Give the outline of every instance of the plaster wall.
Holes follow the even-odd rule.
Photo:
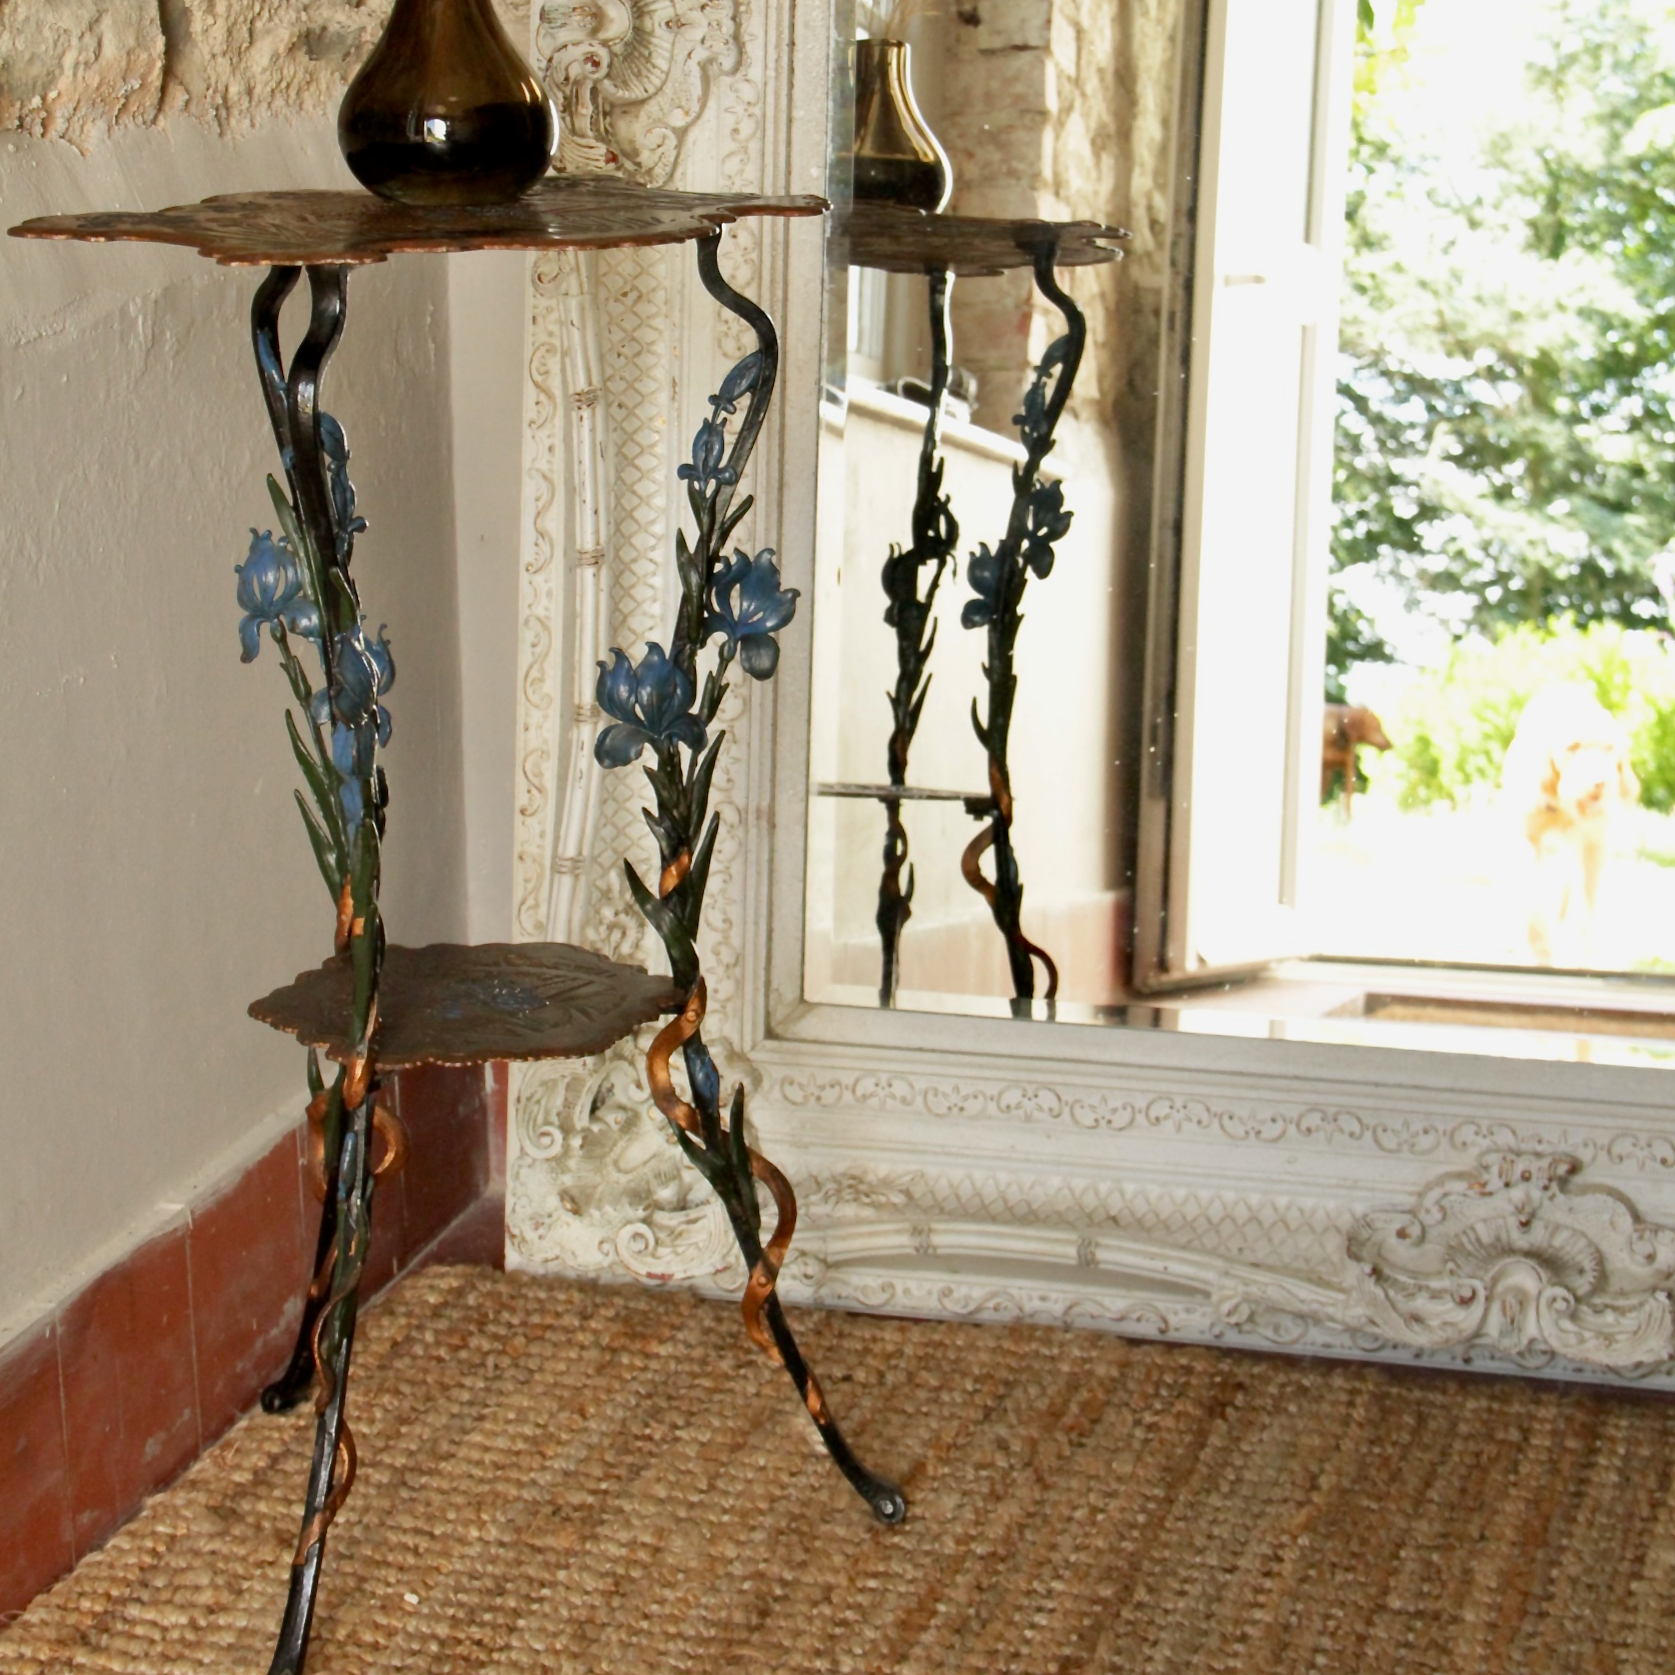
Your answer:
[[[528,257],[519,252],[476,252],[448,257],[449,350],[464,776],[464,805],[469,939],[474,942],[512,940],[517,752],[518,585],[520,571]]]
[[[246,1002],[322,957],[332,918],[291,801],[296,776],[280,718],[288,693],[270,646],[252,667],[239,664],[233,572],[253,526],[273,524],[263,478],[277,463],[251,366],[246,313],[257,276],[164,248],[0,242],[0,947],[0,1329],[75,1283],[105,1248],[131,1240],[298,1114],[304,1085],[300,1049],[245,1017]],[[372,627],[387,622],[397,664],[385,900],[392,937],[411,943],[466,935],[447,265],[413,257],[360,271],[352,282],[348,333],[325,378],[325,402],[346,426],[367,532],[355,558]],[[85,149],[19,131],[0,137],[0,206],[6,225],[39,212],[161,205],[237,188],[347,183],[326,113],[294,121],[105,123]],[[295,298],[283,323],[287,349],[302,329]]]

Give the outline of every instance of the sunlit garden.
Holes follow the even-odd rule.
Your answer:
[[[1392,748],[1363,747],[1352,808],[1337,784],[1323,804],[1311,898],[1321,949],[1391,957],[1675,971],[1675,341],[1675,8],[1648,0],[1561,0],[1510,7],[1501,0],[1387,0],[1362,12],[1347,230],[1327,700],[1373,710]],[[1508,761],[1531,755],[1532,699],[1566,692],[1570,713],[1598,712],[1583,746],[1621,755],[1620,787],[1574,814],[1564,790],[1510,783]],[[1564,843],[1602,855],[1591,905],[1575,886],[1554,912],[1589,919],[1572,960],[1532,953],[1531,902],[1559,896],[1549,876]],[[1550,750],[1577,750],[1563,730]]]

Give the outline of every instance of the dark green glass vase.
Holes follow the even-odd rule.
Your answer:
[[[511,200],[532,186],[548,169],[555,142],[554,114],[547,96],[502,29],[490,0],[397,0],[384,31],[346,93],[338,114],[338,139],[349,168],[364,186],[382,196],[411,205],[489,204]]]
[[[909,45],[897,39],[862,39],[855,42],[855,121],[853,189],[855,198],[899,203],[934,212],[944,208],[952,190],[952,171],[947,155],[921,114],[912,91]]]

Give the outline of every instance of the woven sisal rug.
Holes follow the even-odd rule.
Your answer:
[[[900,1476],[913,1508],[903,1528],[879,1528],[820,1453],[785,1377],[748,1349],[733,1308],[673,1294],[575,1286],[461,1268],[423,1272],[366,1317],[351,1398],[362,1475],[331,1539],[310,1675],[469,1675],[928,1675],[932,1672],[1325,1675],[1665,1675],[1675,1664],[1675,1404],[1662,1400],[1117,1341],[1088,1333],[901,1322],[801,1312],[795,1322],[862,1457]],[[311,1416],[251,1417],[0,1637],[0,1671],[265,1672],[296,1532]]]

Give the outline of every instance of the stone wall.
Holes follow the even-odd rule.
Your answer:
[[[1137,377],[1144,400],[1154,379],[1165,226],[1179,0],[967,0],[943,18],[940,133],[955,168],[954,210],[977,214],[1097,219],[1129,227],[1135,236],[1120,267],[1077,272],[1068,287],[1089,316],[1089,348],[1072,409],[1082,421],[1128,430],[1120,412]],[[955,304],[957,359],[980,377],[980,422],[1005,431],[1016,402],[1024,363],[1035,360],[1057,327],[1057,316],[1035,297],[1026,274],[958,286]]]
[[[1120,264],[1071,270],[1065,284],[1088,318],[1089,344],[1054,460],[1059,469],[1109,484],[1102,597],[1108,606],[1103,652],[1089,661],[1103,684],[1086,708],[1102,732],[1065,749],[1065,758],[1098,775],[1104,794],[1103,834],[1109,870],[1097,883],[1125,900],[1136,857],[1145,619],[1159,394],[1159,352],[1165,296],[1183,6],[1188,0],[958,0],[938,18],[941,80],[937,125],[955,167],[954,209],[981,214],[1101,220],[1132,231]],[[954,303],[955,360],[979,376],[978,423],[1008,434],[1027,370],[1061,328],[1059,313],[1035,293],[1027,273],[957,284]],[[1096,510],[1084,490],[1077,517],[1085,533]]]
[[[39,0],[0,0],[0,130],[22,131],[36,138],[57,138],[85,151],[116,126],[155,124],[182,113],[226,133],[249,127],[266,116],[313,116],[327,112],[385,24],[390,0]],[[528,35],[528,0],[501,7],[512,40],[523,45]]]
[[[329,105],[382,26],[388,5],[338,0],[222,0],[220,4],[187,4],[185,0],[4,0],[0,5],[0,127],[66,141],[84,151],[115,126],[154,123],[181,112],[225,131],[270,114],[317,114]]]

